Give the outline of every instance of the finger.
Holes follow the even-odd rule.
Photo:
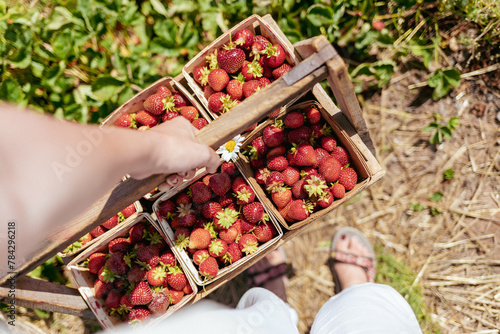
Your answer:
[[[162,192],[166,192],[168,191],[173,187],[170,185],[166,182],[163,183],[158,186],[158,189]]]
[[[168,184],[173,187],[180,185],[183,181],[183,179],[180,175],[176,174],[170,174],[166,179],[167,184]]]
[[[185,179],[189,180],[193,178],[196,174],[197,169],[192,169],[190,170],[178,173],[179,175]]]

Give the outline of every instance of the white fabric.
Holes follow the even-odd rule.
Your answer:
[[[364,284],[354,285],[329,299],[323,306],[317,314],[311,329],[311,334],[343,333],[356,334],[366,333],[375,334],[379,333],[382,334],[411,334],[422,333],[414,313],[409,305],[403,297],[395,290],[390,286],[372,283],[366,283]]]

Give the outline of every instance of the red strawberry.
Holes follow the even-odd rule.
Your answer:
[[[234,73],[238,71],[242,66],[245,59],[245,54],[243,50],[239,48],[235,48],[225,49],[224,48],[218,51],[217,60],[220,67],[222,69],[228,73]],[[210,73],[209,75],[209,84],[210,82]],[[219,90],[216,89],[211,85],[215,90]]]
[[[205,203],[201,211],[201,212],[204,217],[208,219],[212,219],[216,213],[222,211],[222,207],[218,202],[210,201],[206,203]]]
[[[96,238],[100,236],[106,232],[106,229],[102,226],[100,225],[98,226],[89,232],[92,236],[92,237]]]
[[[303,126],[304,122],[304,115],[300,112],[296,111],[293,111],[288,113],[285,117],[284,122],[285,126],[289,127],[294,129]]]
[[[184,117],[189,121],[191,122],[196,118],[199,116],[198,110],[193,106],[185,106],[180,108],[180,114]]]
[[[179,109],[183,107],[188,105],[188,102],[186,98],[181,94],[177,92],[176,92],[172,94],[172,99],[175,108]],[[168,109],[168,106],[167,107]]]
[[[191,199],[186,193],[182,193],[178,195],[176,199],[176,204],[180,206],[181,204],[186,205],[191,203]]]
[[[234,163],[232,162],[228,162],[224,161],[221,166],[221,172],[225,172],[230,175],[234,175],[237,171],[237,169]]]
[[[295,198],[300,199],[306,199],[308,196],[307,192],[304,188],[303,186],[304,184],[304,180],[300,180],[292,186],[292,193]]]
[[[249,233],[255,229],[256,225],[255,223],[252,223],[247,220],[243,217],[238,221],[240,225],[241,234]]]
[[[272,224],[268,222],[263,222],[265,223],[258,224],[253,232],[256,238],[260,243],[264,243],[270,240],[277,234],[276,230]]]
[[[123,127],[126,128],[136,128],[135,119],[135,114],[129,114],[123,113],[125,114],[121,114],[114,124],[117,126]]]
[[[329,158],[330,158],[330,156],[328,152],[322,148],[316,148],[315,151],[316,159],[316,163],[311,167],[316,168],[318,168],[322,162]]]
[[[341,166],[337,159],[330,157],[323,161],[320,165],[318,170],[320,174],[324,177],[327,182],[335,182],[339,177],[341,169]]]
[[[143,105],[144,109],[154,115],[159,115],[163,113],[165,109],[165,105],[164,98],[161,96],[157,94],[152,94],[154,95],[150,95],[144,102]]]
[[[288,214],[289,211],[292,203],[292,201],[290,201],[285,207],[277,209],[282,217],[286,220],[290,222],[294,222],[295,220],[289,217]]]
[[[195,211],[191,208],[191,204],[185,205],[181,204],[178,208],[179,215],[177,217],[179,225],[183,227],[190,227],[194,225],[196,221],[197,217]]]
[[[213,257],[209,257],[202,262],[199,266],[199,271],[200,275],[208,279],[214,278],[218,273],[219,268],[218,265],[217,260]]]
[[[202,182],[199,181],[194,183],[191,187],[192,198],[193,202],[198,204],[202,204],[210,200],[212,193],[209,187]]]
[[[175,266],[176,264],[176,260],[174,255],[171,250],[167,250],[160,254],[160,258],[159,261],[162,265],[167,266]]]
[[[321,137],[321,144],[322,148],[329,152],[332,152],[335,148],[337,144],[336,140],[331,136],[325,136]]]
[[[136,243],[143,239],[144,234],[145,224],[142,222],[139,223],[130,228],[129,233],[129,239],[131,243]]]
[[[357,175],[356,171],[352,168],[348,167],[350,168],[345,168],[340,171],[339,179],[339,183],[343,185],[347,191],[352,190],[355,186],[357,182]]]
[[[286,64],[283,64],[279,67],[273,70],[272,72],[272,76],[276,79],[278,79],[289,71],[290,71],[292,67],[289,65],[285,63]]]
[[[231,206],[234,202],[234,198],[231,193],[226,193],[226,194],[220,197],[218,201],[221,207],[223,208]]]
[[[377,20],[373,20],[375,21],[372,21],[372,27],[377,30],[380,31],[384,29],[385,27],[385,23],[381,21]]]
[[[264,158],[252,158],[250,162],[252,169],[258,169],[265,166],[266,162]]]
[[[167,274],[165,270],[162,266],[156,266],[148,271],[146,276],[147,278],[148,283],[153,286],[162,286],[164,282],[167,277]]]
[[[221,239],[215,239],[211,241],[209,246],[208,249],[210,256],[216,257],[220,257],[224,255],[227,251],[227,246],[228,248],[226,241],[225,241]]]
[[[251,46],[250,48],[249,57],[247,57],[251,60],[254,60],[257,54],[260,61],[261,54],[265,49],[266,45],[265,45],[260,42],[258,42],[254,41]]]
[[[128,268],[128,267],[124,259],[124,254],[120,252],[116,253],[113,253],[108,259],[105,264],[105,266],[108,270],[117,275],[121,275],[127,272]]]
[[[100,225],[103,227],[107,229],[110,229],[114,227],[118,224],[119,220],[119,216],[117,214],[102,224]]]
[[[180,302],[182,299],[184,295],[184,292],[182,291],[175,290],[171,290],[169,291],[171,299],[171,304],[174,305]]]
[[[315,164],[316,162],[316,154],[314,149],[311,145],[306,143],[301,143],[296,149],[295,157],[294,158],[294,162],[299,166],[311,166]]]
[[[131,291],[129,295],[130,301],[133,305],[147,305],[152,299],[152,292],[150,287],[148,283],[143,281],[140,282],[139,281]]]
[[[239,213],[235,210],[232,208],[228,207],[223,210],[215,214],[214,219],[214,224],[217,228],[222,229],[226,229],[232,226],[237,219],[239,215]]]
[[[243,234],[239,241],[239,247],[242,252],[248,255],[256,252],[258,248],[258,241],[256,237],[252,234]]]
[[[273,124],[268,126],[263,130],[263,136],[262,136],[265,144],[270,147],[273,147],[281,145],[285,138],[285,134],[283,130],[278,126]]]
[[[147,279],[147,275],[148,271],[140,266],[138,265],[133,265],[127,273],[127,279],[131,284],[139,282]]]
[[[237,202],[238,205],[245,205],[250,203],[254,201],[255,199],[255,194],[251,187],[248,185],[243,185],[234,193],[236,194]]]
[[[211,111],[217,114],[220,114],[228,111],[238,104],[237,103],[234,99],[233,101],[230,96],[222,92],[218,92],[213,94],[208,98],[208,104],[210,111]]]
[[[183,289],[187,283],[187,279],[185,275],[180,268],[181,267],[174,266],[169,269],[167,280],[169,285],[175,290],[179,290],[179,291]]]
[[[312,133],[312,129],[311,128],[306,126],[302,126],[302,127],[292,130],[288,133],[288,140],[290,144],[296,143],[298,144],[304,142],[308,142],[311,137]]]
[[[150,245],[138,250],[136,254],[136,259],[147,264],[151,267],[155,267],[159,262],[159,249],[154,245]]]
[[[232,191],[236,193],[242,186],[248,185],[244,178],[242,176],[238,176],[233,180],[232,185]]]
[[[109,282],[109,283],[104,282],[98,279],[97,278],[94,282],[94,295],[96,298],[100,298],[104,299],[111,290],[113,287],[113,283]]]
[[[160,203],[158,207],[159,213],[160,216],[169,219],[176,215],[176,204],[170,199]]]
[[[345,188],[342,184],[338,183],[335,183],[331,188],[331,192],[334,197],[340,199],[344,197],[345,195]]]
[[[194,249],[205,249],[209,246],[211,239],[211,235],[209,231],[202,228],[195,228],[191,233],[189,239],[189,246],[187,247]]]
[[[282,145],[274,147],[267,153],[266,158],[267,160],[271,160],[273,158],[277,156],[285,156],[286,154],[286,147]]]
[[[267,168],[271,170],[278,171],[283,171],[288,167],[288,163],[287,159],[283,156],[275,156],[277,157],[273,157],[270,161],[269,159],[267,163]]]
[[[241,69],[241,74],[243,75],[244,79],[248,81],[257,79],[263,76],[263,69],[260,63],[256,59],[251,62],[245,61],[244,62]]]
[[[201,86],[206,86],[208,83],[208,76],[210,72],[210,71],[207,67],[197,66],[193,71],[193,77],[197,83],[198,82]]]
[[[227,73],[224,69],[213,69],[208,76],[208,83],[212,89],[218,92],[225,88],[229,81],[229,77]]]
[[[276,191],[284,185],[284,178],[282,174],[280,172],[276,171],[272,171],[266,181],[266,187],[267,191],[271,192],[275,192]]]
[[[204,249],[196,251],[193,255],[193,261],[196,265],[200,265],[203,261],[209,257],[210,257],[208,250]]]
[[[252,46],[254,39],[253,33],[250,30],[246,29],[241,29],[236,32],[234,36],[234,43],[243,49],[248,49]]]
[[[268,45],[264,51],[264,52],[267,56],[265,61],[267,65],[273,68],[275,68],[283,64],[285,60],[285,52],[282,46],[278,44],[273,44],[275,45]]]
[[[348,153],[344,148],[340,146],[336,146],[330,155],[335,158],[339,161],[342,167],[347,165],[351,161],[350,157]]]
[[[263,219],[264,214],[264,210],[262,204],[258,202],[255,202],[248,204],[243,207],[243,214],[246,219],[250,222],[252,223],[256,223],[261,220]]]
[[[263,167],[261,168],[260,168],[256,171],[255,176],[256,181],[260,184],[265,184],[267,179],[269,176],[271,172],[267,168]]]
[[[254,42],[258,42],[265,46],[267,46],[269,42],[270,43],[268,39],[265,37],[261,35],[255,35],[254,38]]]
[[[306,219],[309,215],[311,210],[311,206],[305,203],[303,199],[300,199],[292,201],[288,214],[289,217],[298,221]]]
[[[106,261],[106,255],[103,253],[98,252],[91,254],[89,257],[88,264],[88,268],[91,273],[96,274],[99,272],[99,271],[104,265]]]
[[[308,176],[304,178],[303,189],[307,192],[309,197],[318,196],[322,195],[323,193],[328,187],[326,183],[325,179],[322,175],[314,174],[309,174]]]
[[[282,173],[284,179],[284,183],[287,185],[292,186],[300,179],[300,175],[299,170],[293,167],[290,166],[286,168]]]
[[[129,205],[124,209],[121,212],[126,219],[136,212],[136,209],[134,203],[133,203]]]
[[[202,118],[197,118],[192,121],[192,125],[199,130],[200,130],[205,127],[208,123],[208,121],[206,119]]]
[[[221,230],[219,233],[219,238],[229,244],[235,241],[237,238],[239,234],[239,230],[234,225],[232,226],[227,229]]]
[[[328,191],[324,191],[323,194],[318,197],[318,201],[317,202],[320,207],[325,208],[329,206],[333,203],[333,196],[331,192],[327,190]]]
[[[139,123],[145,126],[147,126],[151,128],[157,125],[158,123],[158,117],[147,111],[143,110],[138,112],[135,117],[135,120]]]
[[[243,96],[243,90],[244,79],[242,76],[243,80],[242,82],[238,79],[231,79],[226,87],[226,91],[229,96],[234,100],[241,100]]]
[[[252,95],[257,91],[260,90],[260,81],[258,80],[249,80],[243,84],[242,89],[243,94],[246,98]]]
[[[261,89],[265,87],[270,84],[271,84],[271,80],[270,82],[269,78],[265,77],[260,77],[262,78],[259,78],[260,87]]]
[[[138,308],[134,308],[129,312],[128,317],[128,322],[132,323],[135,322],[142,322],[146,320],[151,316],[151,313],[148,309],[140,307]]]
[[[292,192],[291,190],[287,188],[282,187],[277,191],[273,192],[271,196],[273,201],[279,209],[280,208],[284,207],[291,201],[292,197]]]
[[[168,111],[170,112],[165,112],[165,113],[161,115],[161,118],[162,122],[166,122],[176,117],[180,116],[178,112],[176,111]]]
[[[105,304],[109,309],[114,310],[118,309],[120,306],[120,300],[122,296],[120,291],[117,289],[112,289],[108,294],[105,301]]]
[[[206,99],[210,99],[208,98],[215,93],[217,93],[207,84],[204,88],[203,90],[204,96]],[[208,81],[208,76],[207,79]]]
[[[161,291],[153,294],[153,296],[152,301],[148,304],[148,308],[151,312],[153,314],[157,315],[164,314],[167,310],[170,305],[170,294],[167,292]]]
[[[228,245],[228,249],[226,253],[222,258],[222,259],[226,265],[229,265],[241,259],[242,257],[242,253],[240,249],[238,244],[233,242],[234,243],[232,243]]]
[[[88,233],[84,235],[81,239],[82,246],[86,244],[92,240],[94,238],[89,234],[91,233]]]
[[[226,173],[219,173],[214,175],[210,178],[209,183],[210,187],[216,195],[221,196],[222,196],[228,192],[231,188],[231,180],[230,176]]]
[[[316,107],[312,106],[308,108],[307,108],[305,112],[307,119],[310,124],[314,124],[318,123],[321,119],[321,114]]]
[[[311,125],[312,133],[312,137],[315,138],[320,138],[324,136],[330,136],[332,133],[332,128],[327,124],[316,123]]]
[[[260,136],[255,138],[252,142],[252,144],[249,151],[253,158],[254,157],[261,157],[265,155],[268,151],[269,149],[265,143],[262,136]]]
[[[172,93],[167,87],[162,85],[163,86],[159,86],[156,92],[157,95],[159,95],[163,98],[164,98],[168,96],[172,95]]]
[[[134,306],[130,301],[129,295],[125,294],[120,298],[120,309],[124,311],[125,312],[129,312]]]
[[[278,116],[282,110],[282,107],[281,107],[279,108],[278,108],[272,112],[267,116],[270,118],[274,118]]]
[[[129,247],[130,246],[130,242],[128,238],[124,238],[120,237],[121,238],[116,238],[110,241],[108,245],[109,253],[125,252]]]

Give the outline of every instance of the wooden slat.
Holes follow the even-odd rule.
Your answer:
[[[167,175],[155,175],[143,180],[128,179],[119,184],[98,200],[85,212],[71,222],[65,225],[64,230],[54,235],[45,237],[43,245],[27,257],[26,261],[18,264],[17,273],[26,273],[32,270],[62,249],[66,247],[83,235],[102,223],[124,207],[140,198],[163,182]],[[260,92],[249,97],[233,109],[208,125],[195,136],[197,140],[210,146],[216,148],[248,128],[257,121],[267,116],[270,112],[283,105],[301,93],[311,89],[317,83],[325,79],[328,75],[328,69],[323,66],[289,87],[284,80],[284,76],[275,81]],[[0,284],[4,282],[6,278],[5,268],[0,268]]]

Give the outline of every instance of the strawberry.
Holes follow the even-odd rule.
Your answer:
[[[109,309],[114,310],[118,309],[120,306],[121,292],[117,289],[112,289],[108,294],[105,301],[105,304]]]
[[[336,140],[331,136],[325,136],[321,137],[321,147],[325,150],[329,152],[332,152],[335,148],[337,144]]]
[[[309,174],[304,180],[303,187],[306,192],[307,192],[309,197],[318,196],[322,195],[323,193],[328,187],[326,183],[325,179],[322,175],[314,174]]]
[[[152,299],[152,292],[150,287],[148,283],[143,281],[140,282],[139,281],[131,291],[129,295],[130,301],[133,305],[147,305]]]
[[[283,109],[283,107],[279,107],[281,108],[278,108],[272,112],[267,116],[270,118],[274,118],[278,116],[281,112]]]
[[[242,85],[242,90],[243,94],[245,97],[246,98],[252,95],[257,91],[260,90],[260,81],[258,80],[249,80]]]
[[[237,169],[234,163],[230,161],[231,162],[228,162],[224,161],[221,166],[221,172],[225,172],[230,175],[234,175],[237,171]]]
[[[242,236],[239,241],[239,247],[241,251],[247,255],[252,254],[256,252],[258,248],[258,241],[256,237],[252,234],[247,233],[247,234],[242,235]]]
[[[263,63],[265,59],[263,58],[261,58],[261,65],[263,70],[262,73],[264,77],[271,79],[271,77],[274,81],[273,72],[273,68],[272,68],[268,65],[265,63]]]
[[[168,96],[172,95],[172,93],[167,87],[162,85],[163,86],[159,86],[156,92],[156,94],[163,98],[167,97]]]
[[[318,170],[320,174],[324,177],[327,182],[336,182],[339,177],[341,169],[341,166],[337,159],[330,157],[329,157],[321,163]]]
[[[110,229],[114,227],[118,224],[119,220],[119,216],[117,214],[102,224],[100,225],[103,227],[107,229]]]
[[[168,274],[169,274],[167,278],[168,285],[172,287],[175,290],[179,290],[179,291],[183,289],[187,283],[187,279],[185,275],[182,271],[179,266],[174,266],[169,269]]]
[[[222,172],[224,173],[219,173],[212,176],[209,181],[209,185],[210,187],[216,195],[221,196],[222,196],[228,192],[231,188],[231,179],[229,175],[229,174]]]
[[[271,80],[270,82],[269,78],[265,77],[260,77],[262,78],[259,78],[260,87],[261,89],[265,87],[270,84],[271,84]]]
[[[151,312],[148,309],[140,307],[138,308],[134,308],[129,312],[128,317],[128,321],[129,323],[142,322],[146,320],[151,316]]]
[[[291,200],[292,198],[292,192],[291,190],[287,188],[282,187],[278,189],[278,191],[273,192],[271,196],[272,200],[276,205],[279,208],[285,207]]]
[[[168,200],[161,202],[158,207],[159,215],[164,218],[169,219],[176,215],[176,205],[172,200],[168,199]]]
[[[194,80],[202,86],[206,86],[208,83],[208,76],[210,72],[210,71],[207,67],[197,66],[193,71],[193,76]]]
[[[244,178],[241,176],[237,176],[232,182],[231,190],[235,193],[243,186],[248,185]]]
[[[105,267],[112,273],[117,275],[121,275],[127,272],[128,268],[128,267],[124,259],[124,254],[120,252],[116,253],[113,253],[107,260],[105,264]]]
[[[223,210],[224,211],[220,211],[214,215],[214,224],[217,228],[222,229],[226,229],[232,226],[237,219],[239,215],[239,213],[235,210],[231,208],[228,207]]]
[[[235,194],[236,194],[237,202],[238,205],[245,205],[250,203],[254,201],[255,199],[255,194],[251,187],[248,185],[242,185]]]
[[[113,253],[124,252],[129,248],[130,244],[130,242],[128,238],[124,238],[120,237],[114,239],[110,241],[108,245],[109,253]]]
[[[187,120],[191,122],[199,116],[198,110],[193,106],[185,106],[180,108],[180,112],[181,116],[185,117]]]
[[[263,158],[252,158],[250,162],[252,169],[258,169],[265,166],[266,162],[267,161]]]
[[[264,128],[262,136],[265,144],[270,147],[273,147],[281,145],[285,138],[285,134],[283,130],[279,125],[272,124]]]
[[[377,30],[380,31],[384,29],[385,27],[385,23],[381,21],[377,20],[373,20],[372,23],[372,27]]]
[[[180,206],[181,204],[186,205],[191,203],[191,198],[186,193],[182,193],[178,195],[176,199],[176,204]]]
[[[226,193],[226,194],[220,197],[219,198],[218,202],[222,208],[228,207],[234,204],[234,198],[231,193]]]
[[[228,245],[228,249],[226,253],[222,258],[222,259],[226,265],[229,265],[241,259],[242,257],[242,253],[240,249],[238,244],[233,242],[234,243],[232,243]]]
[[[199,266],[199,271],[200,275],[208,279],[214,278],[218,273],[219,268],[218,265],[217,260],[213,257],[209,257],[202,262]]]
[[[332,194],[335,198],[340,199],[344,197],[345,195],[345,188],[342,184],[338,183],[335,183],[330,189]]]
[[[179,225],[183,227],[190,227],[194,225],[196,221],[197,217],[195,211],[191,208],[191,204],[185,205],[181,204],[178,208],[179,215],[177,217]]]
[[[307,192],[304,188],[303,186],[305,181],[303,179],[298,181],[294,184],[291,190],[292,190],[293,197],[294,197],[297,199],[306,199],[308,196]]]
[[[348,167],[349,168],[345,168],[340,171],[339,179],[338,179],[340,184],[342,184],[347,191],[352,190],[355,186],[357,182],[357,175],[356,171],[352,168]]]
[[[171,250],[165,250],[165,251],[161,253],[159,259],[159,263],[165,266],[175,266],[176,264],[176,260],[174,255]]]
[[[210,111],[211,111],[217,114],[225,113],[237,105],[236,101],[231,99],[229,95],[222,92],[218,92],[213,94],[208,98],[208,104]]]
[[[161,115],[161,118],[162,122],[165,122],[170,120],[176,117],[180,116],[178,112],[176,111],[168,111]]]
[[[218,68],[219,68],[217,60],[217,57],[218,49],[215,49],[213,52],[205,57],[206,60],[210,70],[212,70]]]
[[[111,290],[113,288],[113,284],[104,282],[102,280],[96,279],[94,282],[94,295],[96,298],[100,298],[104,299]]]
[[[204,249],[203,249],[196,251],[193,255],[193,261],[196,265],[200,265],[203,261],[209,257],[210,257],[208,250]]]
[[[135,113],[129,114],[124,113],[119,116],[119,118],[115,121],[114,125],[126,128],[137,128],[136,124],[135,123]]]
[[[293,167],[289,166],[283,171],[282,172],[283,177],[284,179],[284,183],[287,185],[292,186],[299,180],[300,176],[299,170]]]
[[[277,234],[276,230],[272,224],[268,222],[263,222],[265,223],[258,224],[254,230],[253,233],[258,241],[261,243],[264,243],[270,240]]]
[[[202,182],[198,181],[191,185],[192,200],[193,202],[198,204],[202,204],[210,200],[212,193],[209,187]]]
[[[249,151],[253,158],[254,157],[261,157],[263,156],[267,153],[269,149],[267,145],[265,143],[262,136],[258,136],[260,137],[256,137],[252,142],[252,144],[250,147],[250,151]]]
[[[133,203],[129,205],[128,205],[125,209],[121,210],[121,214],[126,218],[130,217],[130,216],[136,212],[136,209],[134,203]]]
[[[262,167],[257,170],[255,174],[255,178],[258,184],[265,184],[267,179],[269,176],[271,172],[266,167]]]
[[[149,265],[150,267],[154,267],[158,265],[159,261],[159,252],[158,248],[154,245],[150,245],[138,250],[136,254],[136,259],[140,261]]]
[[[165,109],[165,105],[164,98],[161,96],[157,94],[152,94],[154,95],[150,95],[144,102],[143,105],[144,109],[154,115],[159,115],[163,113]]]
[[[148,271],[146,276],[147,278],[148,283],[153,286],[162,286],[167,276],[167,274],[165,270],[162,266],[156,266]]]
[[[272,72],[272,76],[275,78],[273,79],[277,79],[279,78],[291,70],[292,68],[290,65],[285,63],[286,64],[283,64],[279,67],[275,69]]]
[[[298,199],[292,201],[288,214],[289,217],[298,221],[306,219],[309,215],[312,209],[310,204],[306,204],[303,199]]]
[[[143,239],[144,234],[145,224],[142,222],[139,223],[130,228],[129,233],[129,239],[131,243],[136,243]]]
[[[253,33],[250,30],[246,29],[241,29],[236,32],[234,36],[234,43],[240,47],[242,49],[248,49],[252,46],[254,39]]]
[[[226,241],[225,241],[221,239],[216,239],[212,240],[208,248],[208,249],[210,256],[216,257],[220,257],[224,255],[227,251],[227,246],[228,248]]]
[[[332,133],[332,128],[327,124],[316,123],[311,125],[312,133],[312,137],[315,138],[320,138],[324,136],[330,136]]]
[[[227,229],[221,230],[219,233],[219,238],[224,241],[228,244],[234,242],[237,238],[239,234],[239,232],[237,228],[234,225],[232,226]]]
[[[222,211],[222,207],[218,202],[210,201],[203,205],[201,212],[204,217],[208,219],[212,219],[216,213]]]
[[[257,202],[253,202],[253,203],[248,204],[243,207],[243,214],[246,219],[250,222],[252,223],[256,223],[264,218],[264,209],[261,203]]]
[[[218,92],[222,91],[225,88],[229,81],[229,77],[226,71],[222,69],[213,69],[208,76],[208,83],[212,89]]]
[[[293,111],[288,113],[285,117],[284,122],[285,126],[286,126],[293,129],[303,126],[304,122],[304,116],[301,112],[295,111]]]
[[[258,60],[254,59],[252,62],[244,61],[244,62],[241,69],[241,73],[244,78],[244,79],[248,81],[257,79],[263,76],[263,69],[261,65]]]
[[[266,46],[260,42],[258,42],[254,40],[250,48],[249,57],[248,57],[251,61],[257,58],[259,61],[261,58],[261,54],[265,49]]]
[[[319,196],[317,202],[320,207],[325,208],[329,206],[333,203],[333,196],[331,192],[327,190],[326,190]]]
[[[308,142],[311,137],[312,133],[312,129],[311,128],[306,126],[302,126],[302,127],[292,130],[288,133],[288,142],[292,144],[294,143],[299,144],[303,142]]]
[[[184,292],[182,291],[175,290],[171,290],[169,291],[171,300],[171,305],[174,305],[180,302],[182,299],[184,295]]]
[[[197,118],[192,121],[192,125],[199,130],[200,130],[205,127],[208,123],[208,121],[206,119],[202,118]]]
[[[92,240],[94,238],[89,234],[91,233],[89,233],[85,234],[81,239],[81,242],[82,246],[86,244]]]
[[[315,106],[310,106],[312,107],[306,108],[305,114],[307,119],[310,124],[314,124],[318,123],[321,119],[321,114]]]
[[[234,73],[238,71],[242,66],[245,59],[245,54],[243,50],[239,48],[231,48],[228,45],[228,49],[224,48],[220,50],[217,55],[217,60],[220,67],[222,69],[228,73]],[[209,83],[210,81],[210,73],[209,75]],[[215,90],[215,88],[211,85]]]
[[[150,128],[155,127],[158,123],[158,117],[147,111],[143,110],[138,112],[135,117],[135,120],[139,123]]]
[[[285,52],[282,46],[278,44],[273,44],[275,45],[267,45],[266,49],[264,51],[264,55],[265,53],[267,57],[265,58],[266,64],[272,68],[275,68],[283,64],[285,60]]]
[[[277,156],[282,156],[286,155],[286,147],[282,145],[274,147],[267,153],[266,158],[267,160],[271,160],[273,158]],[[287,163],[288,165],[288,162]]]
[[[267,167],[269,170],[278,171],[283,171],[288,167],[288,163],[287,159],[283,156],[275,156],[277,157],[273,157],[270,161],[269,159],[267,163]]]
[[[272,192],[274,192],[284,185],[284,178],[282,174],[280,172],[276,171],[272,171],[265,182],[267,191]]]
[[[88,266],[87,266],[90,272],[96,275],[99,271],[104,265],[106,261],[106,254],[98,252],[91,254],[88,259]]]
[[[279,214],[286,220],[290,222],[294,222],[295,220],[289,217],[288,214],[289,211],[292,203],[292,201],[290,201],[285,207],[281,208],[278,209]]]
[[[132,284],[142,281],[147,279],[147,275],[148,271],[140,266],[138,265],[133,265],[127,273],[127,280]]]
[[[208,84],[204,87],[203,91],[204,97],[208,100],[209,97],[215,93],[216,93]]]
[[[226,87],[226,91],[229,96],[234,100],[241,100],[243,96],[243,91],[244,77],[240,74],[237,79],[233,79],[229,81]],[[239,79],[241,78],[242,80]]]
[[[265,46],[266,46],[270,43],[268,39],[265,37],[261,35],[255,35],[254,38],[254,42],[258,42]]]
[[[172,96],[172,101],[176,109],[179,109],[183,107],[188,105],[188,102],[186,98],[181,94],[177,92],[174,92]],[[166,105],[168,111],[168,106],[166,103]]]
[[[332,152],[329,154],[333,157],[337,159],[340,163],[342,167],[346,166],[351,161],[350,157],[348,153],[344,148],[340,146],[336,146]]]
[[[148,308],[151,313],[155,315],[157,315],[164,314],[167,310],[170,305],[170,294],[167,292],[161,291],[153,294],[153,296],[152,301],[148,304]]]
[[[322,162],[329,158],[330,158],[330,156],[328,152],[322,148],[316,148],[315,151],[316,159],[316,163],[311,167],[316,168],[318,168]]]
[[[205,249],[209,246],[211,239],[211,235],[209,231],[205,229],[201,228],[195,228],[191,233],[189,237],[189,246],[187,247],[194,249]]]
[[[106,229],[101,225],[98,226],[89,232],[92,236],[92,237],[96,238],[100,236],[106,232]]]
[[[294,159],[294,162],[299,166],[311,166],[315,164],[316,162],[316,154],[314,149],[311,145],[306,143],[303,143],[296,147],[296,151]]]

